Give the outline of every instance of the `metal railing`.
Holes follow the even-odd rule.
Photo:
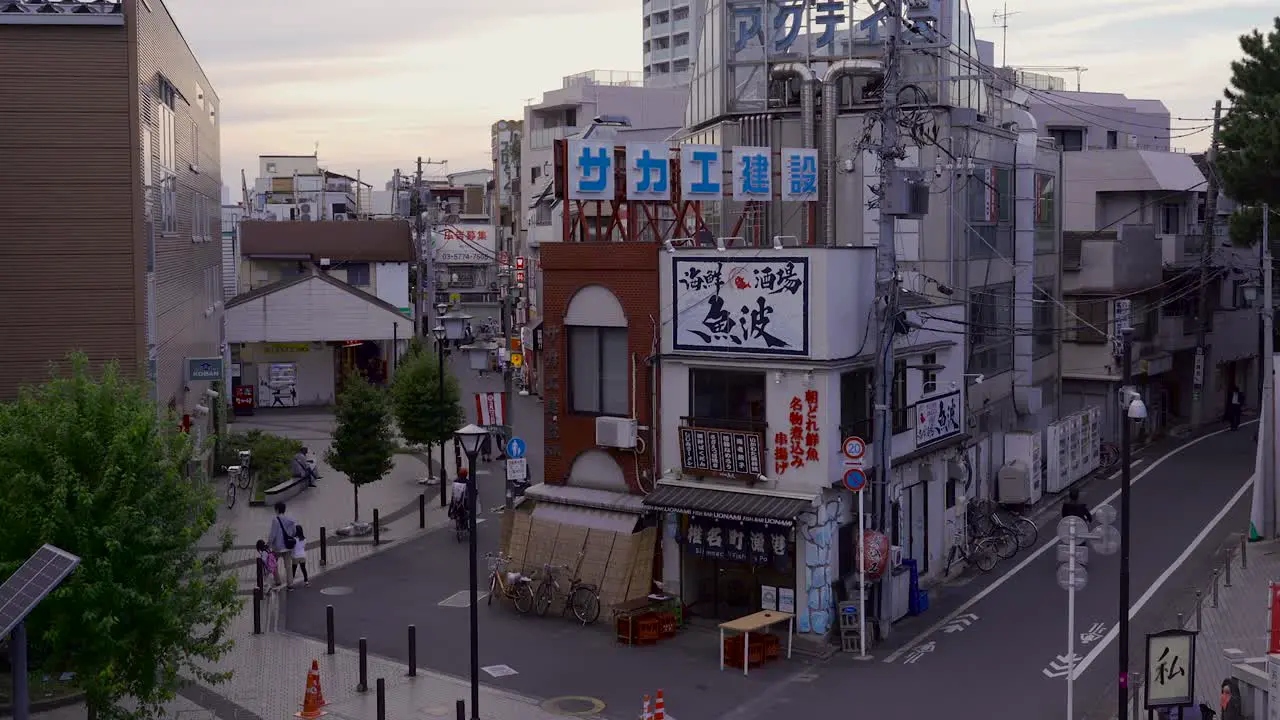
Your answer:
[[[563,89],[585,85],[601,85],[639,87],[643,87],[643,73],[636,71],[590,70],[576,74],[563,77]]]
[[[555,127],[539,128],[529,131],[530,148],[535,150],[540,149],[546,149],[552,147],[555,140],[562,139],[581,132],[580,128],[573,126],[557,126]]]

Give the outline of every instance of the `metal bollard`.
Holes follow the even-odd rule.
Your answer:
[[[1201,591],[1197,589],[1196,593],[1195,616],[1195,628],[1197,632],[1202,631],[1202,612],[1203,600]]]
[[[262,590],[264,587],[264,576],[265,570],[263,561],[260,556],[259,558],[255,560],[256,572],[256,585],[257,589]]]
[[[1212,605],[1216,610],[1219,606],[1219,570],[1215,569],[1213,575],[1212,601]]]
[[[328,655],[335,655],[334,607],[331,605],[326,605],[326,650]]]
[[[456,720],[466,720],[465,707],[465,701],[460,699],[456,701]]]
[[[1247,569],[1247,552],[1248,540],[1246,535],[1242,535],[1240,539],[1240,554],[1242,567],[1242,571]]]
[[[376,720],[386,720],[386,700],[385,693],[386,691],[384,678],[378,678],[376,681]]]
[[[1185,622],[1183,613],[1177,613],[1177,623],[1176,627],[1181,630],[1181,629],[1185,629]]]
[[[1142,717],[1141,710],[1142,687],[1141,682],[1143,679],[1141,674],[1137,673],[1130,673],[1131,686],[1135,689],[1132,694],[1132,711],[1130,717],[1136,720]]]
[[[367,638],[361,637],[358,642],[358,664],[359,676],[357,690],[362,693],[368,691],[367,645]]]
[[[379,511],[375,508],[373,511],[373,544],[376,546],[380,544],[380,532]]]
[[[417,661],[416,632],[416,626],[411,623],[408,627],[408,670],[407,675],[410,677],[416,677]]]
[[[253,634],[258,635],[262,634],[262,618],[261,607],[263,596],[263,592],[261,588],[255,588],[253,592]]]
[[[322,526],[320,529],[320,566],[323,567],[327,565],[327,533],[326,528]]]
[[[420,529],[425,529],[426,523],[426,498],[425,493],[421,493],[419,497],[419,519]]]
[[[1224,564],[1225,569],[1224,570],[1225,575],[1224,586],[1228,588],[1232,586],[1231,573],[1231,557],[1228,556]]]

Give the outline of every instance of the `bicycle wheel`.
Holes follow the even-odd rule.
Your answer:
[[[1017,554],[1019,547],[1016,533],[1010,529],[1004,528],[997,528],[997,530],[988,538],[993,548],[1000,559],[1009,559],[1013,557]]]
[[[537,591],[534,595],[534,609],[539,616],[545,616],[551,605],[554,597],[554,593],[549,579],[540,584]]]
[[[1018,546],[1023,549],[1027,549],[1035,545],[1038,539],[1038,529],[1035,523],[1027,518],[1018,516],[1015,520],[1013,529],[1017,536]]]
[[[984,539],[975,543],[973,550],[970,554],[970,558],[980,571],[985,573],[991,571],[996,565],[998,561],[997,555],[989,539]]]
[[[238,482],[239,488],[243,490],[248,490],[252,484],[252,474],[247,471],[242,471],[239,473]]]
[[[522,581],[516,587],[513,598],[513,603],[517,611],[523,614],[528,614],[535,604],[535,600],[531,590],[527,581]]]
[[[489,587],[489,591],[486,600],[486,604],[492,606],[494,596],[497,592],[497,577],[496,573],[491,576]]]
[[[231,510],[234,506],[236,501],[236,486],[233,482],[228,482],[226,493],[226,507]]]
[[[598,619],[600,612],[600,603],[598,595],[591,587],[577,587],[571,597],[571,604],[575,617],[585,625],[592,624]]]

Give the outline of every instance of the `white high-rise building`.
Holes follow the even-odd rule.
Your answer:
[[[643,65],[645,84],[651,87],[669,87],[688,84],[696,52],[704,8],[704,0],[643,0]]]

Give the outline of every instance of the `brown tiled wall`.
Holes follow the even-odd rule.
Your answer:
[[[636,377],[635,407],[632,412],[642,426],[652,426],[651,407],[656,388],[651,387],[649,367],[645,360],[655,353],[659,319],[658,246],[650,243],[548,243],[541,246],[544,321],[543,326],[544,349],[541,357],[544,376],[545,445],[545,481],[552,484],[565,484],[574,459],[584,451],[595,449],[595,417],[568,413],[568,354],[562,321],[575,292],[588,285],[600,285],[611,291],[618,299],[628,320],[631,353],[639,359]],[[629,452],[611,451],[622,469],[629,485],[637,492],[635,456]],[[655,439],[653,434],[642,431],[646,447],[639,464],[642,473],[648,473],[646,484],[653,482],[651,455]]]

